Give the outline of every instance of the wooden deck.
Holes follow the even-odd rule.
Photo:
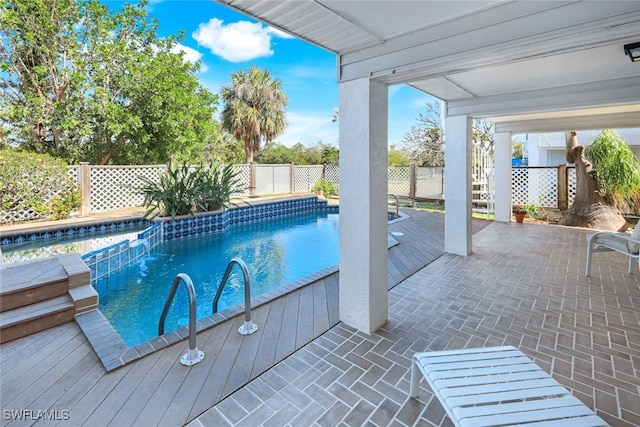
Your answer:
[[[253,320],[260,327],[256,334],[241,337],[237,332],[244,319],[240,316],[198,334],[198,348],[206,353],[203,362],[190,368],[181,365],[178,360],[186,352],[187,342],[183,341],[156,352],[107,374],[77,324],[71,323],[0,346],[0,371],[2,409],[13,411],[32,410],[21,415],[28,420],[2,419],[2,425],[29,425],[32,417],[43,411],[59,420],[60,424],[85,425],[162,425],[173,426],[186,424],[240,388],[338,323],[338,274],[334,273],[314,283],[254,309]],[[401,243],[389,250],[389,285],[393,287],[443,254],[444,214],[409,210],[411,218],[390,225],[390,230],[404,234],[394,237]],[[480,229],[489,222],[474,219],[475,229]]]

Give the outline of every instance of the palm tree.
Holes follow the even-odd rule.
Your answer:
[[[262,143],[270,142],[284,131],[286,124],[286,116],[284,109],[287,104],[287,96],[283,93],[280,79],[272,79],[269,71],[252,66],[248,71],[241,70],[231,74],[231,85],[221,88],[221,95],[225,104],[222,113],[222,127],[244,143],[247,164],[253,162],[253,157],[260,149]]]

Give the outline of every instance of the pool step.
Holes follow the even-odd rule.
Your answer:
[[[98,295],[90,284],[90,271],[78,254],[63,254],[55,257],[12,265],[4,265],[0,267],[0,311],[2,315],[0,319],[0,339],[2,343],[74,320],[74,316],[98,308]]]
[[[7,266],[0,270],[0,312],[3,312],[67,294],[68,290],[68,276],[57,258],[48,258],[40,261],[23,263]]]
[[[43,301],[6,311],[2,315],[0,319],[0,343],[6,342],[48,329],[55,327],[73,320],[75,315],[75,309],[73,299],[68,295],[63,295]]]

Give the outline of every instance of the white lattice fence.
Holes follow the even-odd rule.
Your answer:
[[[79,182],[78,181],[79,170],[80,166],[68,166],[67,175],[69,178],[75,182]]]
[[[527,168],[514,168],[512,174],[512,204],[530,204],[541,205],[547,207],[558,207],[557,167],[529,167]]]
[[[397,196],[410,196],[410,189],[411,167],[388,167],[388,193],[393,194]]]
[[[334,183],[334,189],[336,194],[339,194],[340,174],[340,170],[338,165],[326,165],[325,170],[325,179],[330,182]]]
[[[567,169],[568,175],[568,203],[570,207],[576,195],[577,181],[576,183],[577,178],[575,166]]]
[[[237,177],[238,181],[238,185],[239,191],[235,192],[231,194],[232,197],[245,196],[251,195],[250,194],[251,168],[251,164],[243,164],[239,165],[233,165],[233,171],[238,173]]]
[[[144,198],[143,194],[133,188],[138,187],[143,184],[138,177],[142,176],[153,181],[157,181],[161,175],[166,172],[166,165],[149,165],[147,166],[91,166],[90,176],[91,184],[91,212],[101,212],[120,209],[142,205]]]
[[[310,165],[312,166],[300,165],[299,167],[297,164],[294,168],[294,192],[306,192],[310,191],[314,186],[322,177],[323,166],[319,165]]]

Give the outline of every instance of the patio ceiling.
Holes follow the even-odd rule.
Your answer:
[[[232,8],[337,54],[337,77],[339,81],[368,77],[390,84],[406,84],[446,101],[449,115],[465,114],[493,119],[499,128],[515,131],[533,126],[546,126],[545,130],[561,130],[581,124],[602,127],[640,127],[640,63],[632,63],[623,52],[623,45],[640,41],[640,1],[377,1],[311,0],[284,1],[264,0],[215,0]]]

